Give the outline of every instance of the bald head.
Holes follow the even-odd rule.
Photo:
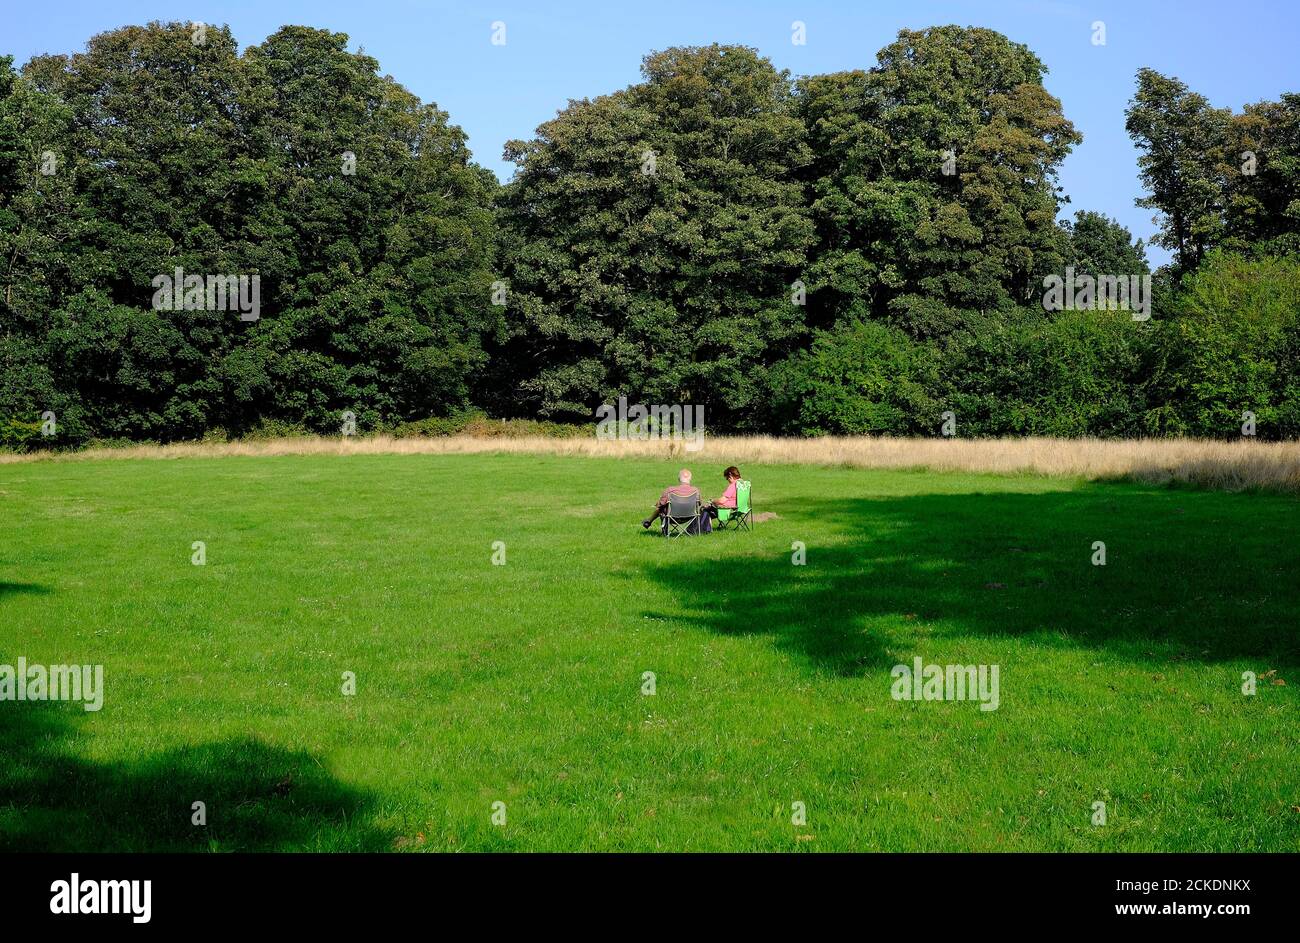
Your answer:
[[[679,482],[682,484],[690,484],[692,479],[692,475],[689,469],[682,469],[679,473]]]

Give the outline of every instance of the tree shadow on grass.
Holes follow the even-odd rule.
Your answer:
[[[1103,649],[1139,661],[1257,659],[1271,667],[1300,665],[1300,509],[1291,498],[1087,486],[1081,490],[1044,493],[937,494],[881,499],[790,500],[781,508],[782,520],[748,533],[709,538],[735,541],[736,557],[722,562],[689,558],[651,567],[650,574],[675,602],[647,615],[687,620],[722,635],[771,635],[777,648],[820,670],[848,676],[891,666],[922,637],[932,641],[1033,635],[1052,644]],[[806,543],[806,565],[792,565],[791,542]],[[1093,565],[1095,540],[1106,543],[1106,565]]]
[[[46,595],[51,592],[50,588],[41,584],[27,583],[20,583],[0,581],[0,596],[24,594],[35,595]]]
[[[388,850],[392,838],[365,823],[371,803],[369,797],[336,781],[310,753],[282,749],[251,739],[233,739],[154,754],[132,762],[97,763],[72,755],[73,713],[85,713],[78,704],[0,701],[0,851],[213,851]],[[207,825],[192,823],[194,802],[205,802]]]

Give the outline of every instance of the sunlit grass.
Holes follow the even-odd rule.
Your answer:
[[[1300,845],[1296,667],[1300,662],[1300,521],[1294,498],[1084,482],[1078,477],[861,470],[757,463],[717,452],[712,439],[704,456],[606,459],[542,454],[323,454],[10,464],[0,469],[0,663],[104,663],[107,693],[99,714],[68,704],[0,703],[0,848],[308,849],[1296,850]],[[756,509],[779,515],[752,532],[666,542],[640,530],[650,500],[687,463],[708,495],[722,492],[721,467],[736,460],[753,483]],[[892,700],[890,667],[919,655],[928,663],[999,664],[1001,707],[984,713],[973,703]],[[207,803],[208,825],[191,825],[192,802]],[[1095,540],[1107,543],[1107,566],[1091,565]],[[1241,694],[1244,671],[1259,675],[1258,694]],[[206,543],[207,565],[191,565],[193,541]],[[1095,801],[1106,802],[1107,825],[1091,825]],[[342,695],[343,672],[356,673],[356,696]],[[791,565],[793,542],[806,545],[806,566]],[[791,824],[793,802],[806,804],[807,824]],[[492,565],[494,541],[505,542],[506,565]],[[506,824],[491,821],[496,801],[505,802]]]

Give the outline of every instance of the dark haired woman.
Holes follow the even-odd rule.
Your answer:
[[[727,487],[721,496],[708,504],[703,510],[713,518],[718,518],[717,512],[719,508],[736,509],[737,505],[737,483],[742,477],[737,467],[731,465],[723,473],[725,478],[728,483]]]

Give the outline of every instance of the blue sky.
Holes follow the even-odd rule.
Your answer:
[[[527,136],[571,99],[603,94],[636,82],[643,54],[672,45],[724,42],[750,45],[796,75],[871,67],[876,53],[901,29],[952,23],[991,27],[1030,47],[1050,69],[1046,82],[1085,139],[1062,168],[1061,181],[1072,201],[1066,212],[1087,208],[1113,215],[1143,239],[1152,235],[1151,213],[1133,206],[1141,191],[1136,172],[1136,153],[1123,129],[1123,111],[1132,93],[1134,72],[1143,65],[1177,76],[1219,106],[1240,106],[1300,89],[1300,5],[1291,0],[1248,0],[1236,4],[1203,0],[1077,0],[947,0],[774,0],[677,2],[673,0],[455,3],[424,0],[237,0],[230,2],[152,0],[29,2],[6,0],[0,11],[0,51],[22,63],[37,53],[79,51],[94,32],[153,19],[228,23],[241,46],[259,42],[286,22],[344,31],[389,73],[426,101],[434,101],[467,131],[476,159],[505,180],[513,169],[500,158],[505,140]],[[791,44],[791,22],[806,23],[807,44]],[[506,23],[506,45],[491,44],[492,22]],[[1093,21],[1105,22],[1106,45],[1092,45]],[[1152,250],[1152,261],[1164,262],[1168,254]]]

